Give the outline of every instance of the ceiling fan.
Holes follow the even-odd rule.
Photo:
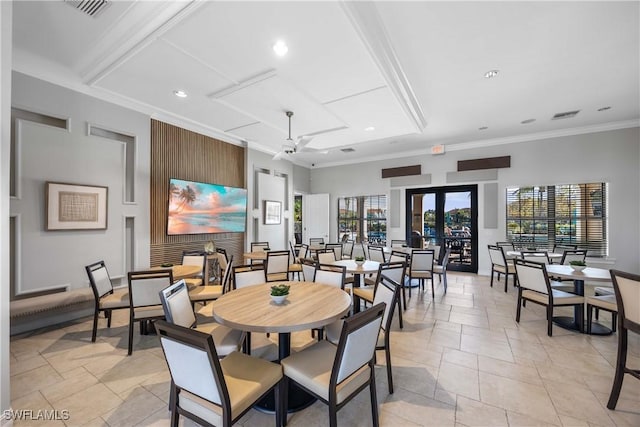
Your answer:
[[[299,136],[295,142],[291,135],[291,117],[295,114],[291,111],[286,111],[286,116],[288,117],[289,131],[287,141],[282,147],[282,150],[275,154],[272,159],[277,160],[287,159],[296,154],[305,153],[325,153],[327,152],[306,147],[306,146],[314,138],[311,136]]]

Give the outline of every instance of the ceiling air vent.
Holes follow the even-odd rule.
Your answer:
[[[340,150],[343,151],[341,152],[348,153],[356,151],[352,148],[344,148]]]
[[[571,118],[575,117],[580,111],[581,110],[574,110],[576,111],[571,111],[560,113],[555,114],[552,118],[552,120],[564,119]]]
[[[65,0],[65,3],[71,6],[81,12],[92,17],[95,17],[103,11],[110,5],[109,0]]]

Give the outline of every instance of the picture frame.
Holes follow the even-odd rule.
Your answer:
[[[107,230],[108,187],[78,184],[53,182],[47,181],[45,190],[46,218],[46,231],[61,230]]]
[[[281,209],[282,203],[278,201],[274,201],[264,200],[264,225],[276,225],[281,223]]]

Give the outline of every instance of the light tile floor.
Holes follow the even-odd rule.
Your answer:
[[[547,337],[543,308],[532,303],[523,309],[521,323],[515,323],[516,291],[512,287],[506,295],[500,285],[490,288],[487,277],[449,273],[449,288],[445,296],[441,285],[437,287],[435,299],[415,289],[404,317],[405,329],[399,330],[395,321],[392,336],[392,358],[395,393],[388,395],[385,365],[376,367],[376,376],[381,426],[640,426],[640,381],[627,375],[617,409],[611,412],[606,406],[614,372],[617,344],[616,336],[587,336],[554,327],[554,337]],[[169,426],[167,406],[170,378],[156,337],[135,335],[134,354],[126,356],[128,314],[122,311],[116,314],[110,331],[102,319],[96,344],[90,342],[91,318],[14,337],[11,341],[11,388],[13,409],[68,410],[70,415],[67,425],[112,426]],[[340,426],[369,426],[371,422],[368,392],[364,391],[337,414]],[[325,426],[328,422],[328,409],[317,401],[311,407],[289,416],[290,426]],[[241,419],[239,426],[274,426],[274,416],[252,410]],[[640,367],[640,339],[631,333],[629,363]],[[306,343],[311,335],[305,332],[294,336],[293,346]],[[18,425],[60,425],[64,423],[35,421],[14,423]],[[610,315],[602,313],[603,324],[610,320]],[[193,422],[181,420],[181,425],[192,426]],[[557,310],[570,314],[572,309]],[[379,363],[385,363],[380,352]]]

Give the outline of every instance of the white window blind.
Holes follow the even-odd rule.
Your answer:
[[[507,239],[520,247],[551,248],[555,245],[577,245],[579,249],[588,249],[588,256],[603,257],[608,254],[607,183],[588,183],[546,186],[510,187],[506,188],[506,219]]]

